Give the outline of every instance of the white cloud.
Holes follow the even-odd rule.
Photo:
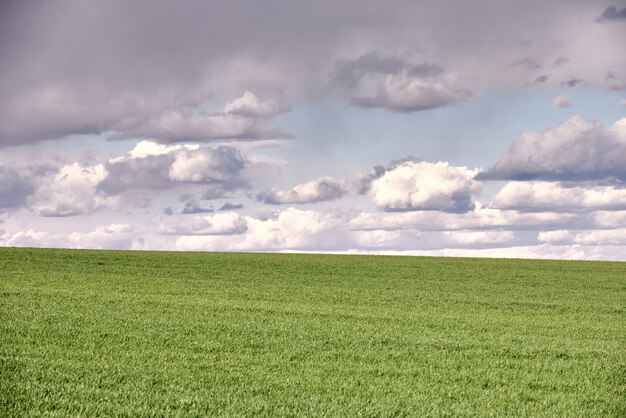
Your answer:
[[[580,231],[568,230],[543,231],[538,234],[538,240],[544,242],[555,244],[568,244],[591,245],[626,245],[626,228],[617,228],[609,230],[584,230]]]
[[[555,180],[588,180],[610,178],[626,179],[626,117],[616,121],[609,129],[605,129],[600,122],[585,119],[580,116],[572,116],[555,128],[540,132],[527,132],[514,142],[492,169],[480,174],[478,178],[489,179],[530,180],[534,179]]]
[[[289,111],[290,107],[284,105],[280,100],[272,99],[262,102],[250,91],[246,91],[242,96],[233,100],[225,105],[224,110],[224,114],[231,114],[248,117],[256,117],[263,118],[272,117]]]
[[[176,151],[185,150],[191,151],[199,149],[199,144],[167,145],[161,144],[148,140],[142,140],[136,144],[134,148],[125,155],[115,159],[111,160],[113,162],[128,159],[144,158],[148,156],[163,155]]]
[[[68,235],[68,240],[71,247],[80,248],[136,249],[140,249],[143,245],[143,239],[135,236],[134,230],[130,225],[124,224],[111,224],[104,226],[99,226],[93,231],[86,233],[72,233]]]
[[[83,166],[78,163],[72,163],[63,166],[58,172],[45,178],[39,188],[29,200],[29,206],[34,213],[41,216],[72,216],[89,213],[104,208],[114,208],[118,206],[120,200],[113,197],[104,197],[96,193],[97,186],[106,177],[107,172],[103,164],[92,166]]]
[[[503,231],[499,230],[483,231],[464,230],[446,231],[427,231],[407,229],[401,230],[368,230],[352,231],[351,235],[354,240],[354,248],[363,249],[390,249],[401,250],[414,249],[425,250],[441,248],[459,248],[490,247],[514,243],[516,236],[515,231]]]
[[[621,227],[626,225],[626,210],[622,211],[598,211],[594,212],[591,216],[594,225],[599,228],[612,228]]]
[[[74,232],[68,235],[51,233],[46,231],[36,231],[31,229],[19,231],[12,234],[6,234],[0,237],[0,243],[4,246],[31,247],[74,248],[109,249],[141,249],[144,244],[143,239],[135,234],[133,228],[125,224],[110,224],[112,225],[99,226],[94,230],[86,233]]]
[[[257,219],[246,216],[247,230],[245,234],[230,236],[181,236],[176,241],[176,249],[194,251],[214,250],[235,251],[299,249],[325,248],[330,249],[340,248],[345,239],[341,230],[337,228],[343,221],[331,214],[324,214],[313,211],[305,211],[293,208],[289,208],[280,212],[276,217],[267,219]]]
[[[484,230],[489,229],[509,229],[513,230],[554,227],[568,223],[577,218],[572,214],[546,213],[521,213],[511,210],[501,210],[478,206],[471,211],[466,213],[445,213],[430,211],[387,213],[378,213],[362,212],[351,218],[345,227],[350,230],[393,230],[412,229],[424,231],[452,231],[468,229]]]
[[[554,98],[553,102],[553,106],[559,108],[566,108],[571,106],[572,104],[568,97],[564,95],[559,95]]]
[[[244,158],[236,148],[222,146],[215,148],[203,148],[192,151],[183,150],[175,153],[174,160],[169,169],[169,177],[172,181],[187,182],[224,182],[229,181],[236,177],[245,166],[246,162]]]
[[[350,187],[350,182],[343,180],[338,180],[328,177],[321,178],[298,185],[287,191],[282,191],[275,189],[267,190],[262,192],[257,195],[257,200],[261,201],[267,204],[273,204],[277,205],[284,204],[297,204],[312,203],[335,200],[339,199],[347,193]]]
[[[510,245],[520,241],[515,231],[498,229],[486,230],[477,229],[447,230],[443,224],[441,230],[422,230],[418,228],[386,229],[381,224],[372,229],[354,229],[350,219],[355,216],[350,211],[325,213],[288,208],[269,218],[261,218],[245,217],[248,229],[237,236],[226,233],[209,236],[198,236],[204,226],[194,220],[188,221],[181,219],[186,225],[168,232],[187,234],[176,239],[176,248],[180,250],[254,251],[301,250],[334,251],[345,251],[349,249],[430,249],[450,247],[455,248],[463,247],[476,248]]]
[[[480,170],[471,170],[465,167],[454,167],[445,162],[434,163],[409,161],[397,165],[372,182],[369,194],[374,202],[380,209],[388,211],[435,210],[464,212],[473,208],[472,197],[480,193],[482,185],[473,178]]]
[[[575,260],[605,260],[626,261],[624,247],[616,246],[588,246],[575,244],[569,245],[538,244],[540,245],[516,245],[497,248],[446,248],[431,250],[353,250],[348,252],[355,254],[372,254],[406,256],[428,256],[501,258],[542,259]]]
[[[497,194],[490,205],[494,208],[505,209],[512,209],[524,211],[573,211],[603,209],[626,209],[626,189],[609,186],[565,187],[559,183],[551,182],[508,182]]]

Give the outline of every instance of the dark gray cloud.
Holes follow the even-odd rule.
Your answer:
[[[15,168],[2,166],[0,164],[0,209],[14,209],[24,206],[28,197],[35,191],[35,180],[29,173]]]
[[[171,187],[172,183],[169,177],[169,170],[174,161],[174,155],[152,155],[141,158],[133,158],[121,161],[109,162],[105,165],[107,174],[105,178],[97,185],[97,191],[107,195],[115,195],[120,194],[128,190],[137,189],[162,190]]]
[[[569,58],[562,56],[561,56],[557,58],[551,66],[553,68],[559,68],[563,66],[569,62],[570,61]]]
[[[533,70],[542,68],[542,65],[537,62],[536,61],[529,58],[522,58],[524,59],[520,59],[513,61],[510,65],[514,67],[521,67],[526,69]]]
[[[477,175],[478,180],[527,180],[574,181],[612,179],[616,181],[626,181],[626,119],[617,120],[609,129],[604,128],[600,122],[585,119],[579,116],[573,116],[555,128],[540,132],[526,132],[518,139],[514,141],[509,149],[492,168]]]
[[[551,75],[547,74],[545,75],[541,75],[536,77],[533,82],[530,83],[530,85],[540,85],[545,84],[548,80],[550,76]]]
[[[568,79],[561,82],[560,85],[566,87],[574,88],[583,83],[585,81],[582,79],[573,77]]]
[[[239,210],[243,208],[243,204],[234,204],[229,202],[225,202],[221,207],[216,210],[220,211],[224,211]]]
[[[227,198],[231,197],[232,193],[240,191],[244,189],[248,186],[247,182],[238,180],[235,181],[228,184],[217,183],[209,185],[201,195],[201,199],[206,200],[213,200]]]
[[[195,200],[191,200],[187,202],[186,202],[184,207],[181,213],[184,214],[192,214],[211,213],[215,210],[211,207],[203,207]]]
[[[304,4],[281,0],[252,4],[248,1],[154,0],[87,2],[75,0],[60,1],[0,1],[0,146],[19,145],[77,134],[101,134],[119,138],[152,135],[162,142],[223,138],[254,139],[288,135],[270,122],[278,110],[285,113],[289,106],[238,106],[227,113],[222,105],[250,90],[267,102],[283,96],[291,103],[335,96],[339,87],[355,105],[408,112],[448,105],[466,97],[467,90],[521,85],[528,78],[500,71],[516,56],[528,56],[540,63],[552,62],[559,51],[571,51],[580,41],[579,36],[594,36],[582,23],[576,33],[560,23],[569,16],[558,1],[508,2],[481,0],[471,5],[456,5],[452,10],[448,2],[401,0],[391,5],[382,1],[317,1]],[[577,75],[589,81],[624,57],[617,25],[606,25],[616,36],[599,39],[593,62],[587,62]],[[569,3],[567,12],[580,16],[589,16],[589,26],[598,13],[599,1]],[[621,17],[623,8],[607,9],[606,19]],[[585,60],[585,51],[567,56],[577,63]],[[336,84],[328,91],[328,74],[335,72]],[[465,81],[458,88],[450,73]],[[367,51],[380,51],[377,56]]]
[[[398,56],[387,56],[375,51],[351,60],[340,59],[335,65],[335,69],[331,77],[331,86],[344,91],[351,104],[363,108],[379,107],[398,112],[412,112],[426,110],[444,106],[468,99],[471,95],[469,90],[458,87],[456,81],[444,71],[441,66],[429,62],[416,63]]]
[[[607,7],[603,13],[595,20],[600,23],[615,21],[622,21],[626,20],[626,7],[622,7],[621,9],[614,5]]]
[[[267,190],[262,192],[257,195],[257,200],[267,204],[277,205],[288,204],[302,204],[313,203],[336,200],[342,197],[348,192],[350,185],[345,181],[325,177],[298,185],[287,191],[283,191],[275,189]]]
[[[608,71],[606,75],[605,80],[606,85],[609,90],[618,91],[626,90],[626,82],[620,82],[617,78],[616,74],[612,71]]]

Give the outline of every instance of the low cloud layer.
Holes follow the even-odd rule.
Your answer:
[[[177,221],[172,221],[161,224],[160,229],[162,233],[174,235],[234,235],[246,233],[248,227],[246,219],[235,212],[221,212],[213,215],[196,216],[190,219],[186,218],[182,218]]]
[[[144,239],[140,236],[136,234],[132,227],[126,224],[111,224],[109,225],[99,226],[89,232],[74,232],[67,234],[61,234],[29,229],[12,234],[5,233],[5,234],[0,233],[0,244],[4,246],[43,247],[70,248],[111,249],[142,249],[144,244]]]

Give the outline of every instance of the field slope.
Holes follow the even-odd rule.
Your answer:
[[[267,254],[178,253],[18,249],[0,248],[0,413],[9,416],[75,415],[170,416],[242,415],[373,416],[626,416],[626,263],[403,257]]]

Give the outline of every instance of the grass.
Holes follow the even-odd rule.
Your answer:
[[[403,257],[275,254],[191,253],[55,250],[2,248],[0,252],[0,412],[6,416],[214,416],[323,416],[626,416],[626,263]]]

